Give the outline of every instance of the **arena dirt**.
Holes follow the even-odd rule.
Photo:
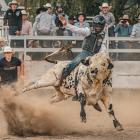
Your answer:
[[[140,138],[140,108],[139,110],[140,104],[140,96],[139,92],[135,93],[133,90],[125,92],[123,91],[113,91],[113,100],[114,108],[116,115],[119,120],[123,125],[125,131],[118,132],[115,130],[111,121],[103,106],[101,105],[103,110],[101,113],[88,106],[86,107],[87,117],[87,123],[85,124],[81,123],[79,115],[80,107],[78,102],[73,102],[69,99],[60,103],[53,104],[53,105],[49,103],[49,101],[55,92],[53,89],[43,89],[35,90],[24,95],[14,95],[17,94],[21,94],[19,86],[18,86],[16,94],[11,88],[3,88],[0,93],[0,140],[8,139],[11,140],[20,140],[24,139],[31,140],[55,140],[59,139],[68,140],[80,140],[78,139],[87,140],[139,140]]]

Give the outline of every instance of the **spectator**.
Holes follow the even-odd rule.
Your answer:
[[[15,82],[20,78],[22,78],[23,74],[23,66],[20,60],[17,58],[13,56],[13,51],[11,47],[9,46],[5,46],[3,50],[4,54],[4,57],[0,59],[0,72],[1,80],[1,84],[10,84]]]
[[[140,37],[140,14],[138,17],[138,23],[133,25],[132,34],[131,32],[131,37]]]
[[[89,25],[89,23],[85,21],[86,19],[86,15],[83,13],[81,12],[77,14],[77,22],[73,25],[80,28],[86,28],[84,27],[90,28]],[[87,35],[82,33],[82,32],[80,33],[74,33],[74,36],[84,36],[84,37]]]
[[[86,15],[84,13],[80,12],[79,12],[76,17],[77,22],[73,25],[80,28],[89,28],[90,29],[89,23],[85,21],[86,19]],[[74,33],[73,31],[73,36],[81,36],[85,37],[87,35],[85,33],[79,32]],[[83,41],[76,41],[76,47],[81,48],[82,42]]]
[[[21,35],[32,35],[32,24],[29,20],[28,22],[27,12],[24,10],[21,11],[22,15],[22,26]]]
[[[132,30],[131,37],[137,37],[135,38],[140,37],[140,16],[139,14],[137,21],[138,19],[138,23],[134,24]],[[140,41],[136,41],[131,43],[134,49],[135,48],[139,48],[140,46]]]
[[[115,22],[115,18],[113,14],[110,12],[109,11],[111,8],[112,7],[107,4],[109,3],[102,3],[102,6],[99,7],[101,11],[100,10],[100,15],[104,17],[106,21],[106,28],[108,28],[108,35],[112,37],[115,36],[114,29]]]
[[[4,18],[4,26],[9,26],[9,34],[12,35],[20,35],[21,30],[22,26],[22,18],[21,11],[17,9],[18,5],[17,1],[15,0],[13,0],[13,1],[9,3],[9,7],[10,7],[6,12]]]
[[[47,36],[51,34],[51,32],[53,29],[55,25],[53,21],[53,19],[52,15],[48,13],[48,9],[44,8],[42,8],[42,12],[36,16],[35,22],[33,26],[33,32],[34,36],[36,31],[37,33],[37,35],[46,35],[44,36],[48,35]],[[46,47],[50,44],[47,44],[47,41],[40,41],[40,46],[42,47]]]
[[[59,28],[56,30],[56,35],[60,36],[67,35],[68,35],[68,31],[63,27],[63,25],[59,19],[60,16],[64,16],[68,22],[68,17],[64,12],[64,8],[62,4],[63,3],[57,3],[56,8],[55,14],[53,14],[53,18],[56,26],[57,27]]]
[[[132,29],[132,27],[129,23],[129,16],[128,15],[124,15],[120,20],[120,22],[118,24],[115,28],[115,33],[117,33],[117,36],[120,37],[130,37]],[[119,41],[118,44],[118,48],[121,49],[126,49],[130,48],[131,44],[130,46],[131,43],[126,41]],[[122,54],[118,54],[118,59],[121,60],[128,60],[129,57],[128,54],[124,53],[120,53]]]
[[[0,37],[0,51],[3,51],[2,50],[3,48],[6,43],[6,40],[2,37]],[[0,60],[2,57],[2,53],[0,52]]]
[[[121,19],[119,23],[118,24],[115,29],[115,33],[119,34],[116,36],[121,37],[129,37],[130,36],[132,31],[132,27],[129,23],[129,16],[128,15],[124,15]]]
[[[18,5],[17,1],[16,0],[12,0],[14,1],[9,2],[9,8],[6,12],[4,16],[4,26],[8,26],[9,30],[9,35],[20,35],[22,26],[22,19],[21,10],[17,9]],[[19,45],[19,41],[12,40],[10,44],[12,45],[10,46],[17,47],[15,46]]]

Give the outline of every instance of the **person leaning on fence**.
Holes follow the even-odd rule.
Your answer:
[[[79,12],[76,17],[77,22],[73,25],[80,28],[89,28],[90,29],[89,23],[87,22],[86,21],[86,16],[83,12]],[[87,35],[81,32],[79,34],[77,31],[77,33],[73,32],[73,36],[80,36],[84,37]],[[80,48],[82,44],[82,41],[76,41],[76,47]]]
[[[21,78],[23,78],[23,65],[21,61],[22,60],[20,60],[16,57],[13,56],[13,49],[9,46],[5,46],[3,49],[4,57],[0,59],[0,70],[1,84],[10,84],[15,82]]]
[[[6,39],[2,37],[0,37],[0,59],[3,57],[2,52],[3,47],[6,45]]]
[[[132,37],[136,38],[134,37],[139,38],[140,38],[140,14],[137,19],[138,21],[138,23],[134,24],[132,29],[131,36]],[[132,42],[134,48],[139,48],[140,46],[140,41],[134,41],[136,42]]]
[[[101,10],[99,14],[100,15],[104,17],[106,21],[106,27],[108,30],[108,35],[111,37],[115,36],[114,29],[115,22],[115,18],[113,14],[109,11],[111,8],[112,7],[107,4],[109,3],[102,3],[102,6],[99,6],[100,10]]]
[[[138,21],[138,23],[134,24],[132,30],[131,37],[140,37],[140,14],[137,19]]]
[[[18,4],[16,0],[12,0],[14,1],[9,2],[9,8],[6,12],[4,16],[4,26],[9,26],[9,34],[12,35],[20,35],[20,32],[22,28],[22,15],[20,10],[18,8],[17,10]]]
[[[50,35],[52,30],[55,26],[55,24],[54,24],[52,15],[48,13],[48,8],[47,10],[44,6],[44,8],[42,8],[42,12],[36,16],[35,21],[33,27],[33,35],[34,33],[34,36],[36,31],[37,35],[43,35],[48,36]],[[47,41],[40,41],[40,46],[44,48],[47,47],[48,47],[49,43],[48,45]]]
[[[93,27],[94,31],[92,32],[90,32],[89,28],[81,28],[68,24],[64,17],[61,17],[61,20],[63,24],[65,27],[66,28],[72,31],[78,32],[82,32],[86,34],[86,36],[84,40],[83,39],[82,47],[82,51],[69,63],[67,65],[63,70],[62,75],[59,82],[58,83],[59,87],[62,83],[63,79],[64,79],[70,74],[72,70],[74,70],[76,66],[80,63],[82,59],[84,59],[89,56],[91,56],[99,52],[100,51],[106,51],[106,47],[104,43],[103,45],[103,42],[105,34],[103,31],[103,30],[105,26],[105,20],[103,16],[98,15],[93,18]]]
[[[114,30],[118,37],[130,37],[132,31],[132,27],[129,22],[129,16],[128,15],[124,15],[121,19],[120,17],[120,20],[118,24],[116,25],[115,30]],[[118,48],[121,49],[126,49],[131,48],[131,43],[127,41],[119,41],[118,44]],[[128,59],[129,56],[127,54],[123,53],[119,54],[119,58],[117,59],[122,60]]]

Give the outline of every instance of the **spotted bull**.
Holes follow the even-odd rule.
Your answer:
[[[113,108],[111,97],[111,93],[112,89],[111,84],[111,78],[112,68],[113,66],[107,54],[105,53],[98,53],[91,57],[89,57],[85,60],[82,61],[70,74],[67,78],[63,80],[63,82],[61,86],[56,86],[61,76],[62,71],[65,66],[66,66],[67,62],[60,62],[47,71],[39,80],[28,86],[23,89],[23,93],[30,90],[39,88],[44,87],[52,86],[57,90],[56,94],[51,101],[52,103],[61,101],[67,99],[68,97],[77,95],[80,103],[81,108],[80,115],[82,122],[86,122],[86,118],[85,105],[89,105],[93,106],[96,110],[101,111],[102,111],[98,103],[100,101],[103,103],[109,115],[112,120],[114,125],[117,130],[123,130],[122,126],[116,118],[114,113]]]

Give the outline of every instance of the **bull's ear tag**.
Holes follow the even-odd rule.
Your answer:
[[[108,69],[112,69],[114,66],[111,62],[110,64],[109,62]]]
[[[81,62],[83,65],[88,66],[89,66],[89,59],[82,59]]]

